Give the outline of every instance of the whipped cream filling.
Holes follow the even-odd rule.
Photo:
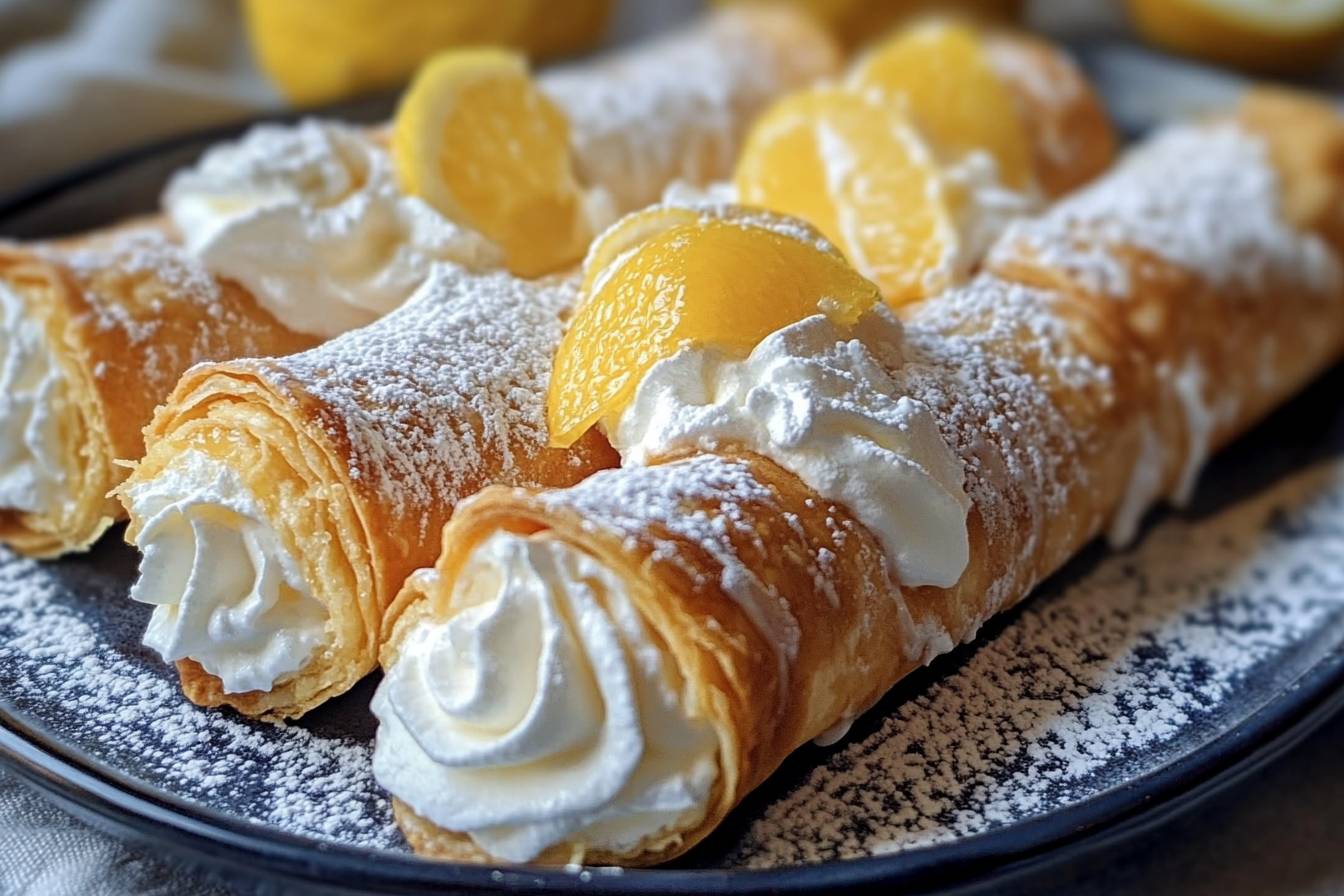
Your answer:
[[[267,521],[254,495],[233,469],[201,452],[189,450],[161,475],[128,491],[132,514],[144,521],[134,541],[142,553],[139,577],[131,589],[131,599],[155,606],[142,641],[168,662],[191,658],[220,680],[227,694],[269,689],[304,666],[325,639],[328,611],[309,591],[297,562]]]
[[[626,851],[653,835],[695,824],[703,816],[718,773],[716,735],[685,701],[683,682],[650,636],[622,581],[592,557],[550,537],[495,533],[474,550],[456,583],[448,619],[422,622],[411,631],[374,697],[372,708],[380,723],[373,760],[374,775],[383,787],[436,825],[468,834],[483,850],[504,861],[529,861],[557,842],[576,841],[591,848]]]
[[[1185,506],[1193,497],[1200,475],[1212,452],[1212,442],[1219,420],[1219,409],[1205,397],[1207,374],[1197,356],[1191,354],[1182,365],[1169,375],[1171,384],[1180,402],[1184,414],[1186,434],[1186,446],[1184,459],[1172,497],[1172,502],[1179,506]]]
[[[1040,208],[1041,202],[1036,190],[1020,192],[1005,186],[1000,178],[997,161],[987,151],[975,150],[943,168],[946,185],[951,191],[951,205],[957,239],[951,241],[939,267],[926,273],[924,285],[930,294],[967,278],[986,256],[993,244],[1013,220],[1032,213]],[[935,181],[930,189],[946,188]]]
[[[67,384],[41,321],[28,314],[22,297],[8,285],[0,281],[0,317],[3,321],[4,338],[0,340],[0,509],[37,514],[53,513],[70,499],[67,490],[67,475],[63,461],[63,444],[58,407],[65,398]]]
[[[1149,422],[1145,422],[1142,429],[1138,453],[1129,475],[1124,493],[1107,530],[1107,542],[1114,548],[1124,548],[1133,542],[1145,515],[1161,497],[1166,459],[1166,447],[1154,426]]]
[[[970,559],[967,516],[971,503],[964,489],[964,466],[942,437],[929,406],[912,397],[901,379],[904,334],[899,320],[881,306],[847,329],[820,314],[783,328],[762,341],[746,359],[729,358],[715,349],[689,346],[655,365],[641,382],[631,403],[607,431],[625,462],[641,464],[679,449],[711,451],[730,446],[762,454],[790,471],[825,498],[844,506],[880,540],[894,575],[903,585],[950,587],[958,581]]]
[[[238,281],[288,328],[327,338],[366,324],[399,306],[425,279],[432,265],[449,261],[474,270],[501,266],[503,250],[478,232],[448,220],[424,202],[399,190],[390,155],[360,130],[340,124],[308,119],[296,125],[259,125],[239,140],[214,147],[194,166],[175,175],[163,195],[163,204],[187,246],[213,274]]]

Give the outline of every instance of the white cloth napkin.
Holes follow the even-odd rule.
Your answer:
[[[39,797],[24,784],[7,773],[0,773],[0,892],[8,896],[204,896],[227,896],[227,891],[173,865],[164,864],[91,829]]]
[[[0,0],[0,115],[0,195],[7,195],[89,159],[151,140],[226,121],[239,120],[280,103],[280,97],[257,71],[246,46],[235,0],[97,0],[84,6],[62,0]]]

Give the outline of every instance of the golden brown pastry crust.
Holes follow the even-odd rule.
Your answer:
[[[831,36],[806,13],[778,5],[746,4],[713,11],[670,35],[577,66],[541,74],[538,81],[568,115],[576,172],[583,184],[605,190],[618,212],[629,212],[658,201],[669,183],[682,180],[701,187],[730,177],[740,147],[752,120],[780,95],[838,73],[844,58]]]
[[[1061,49],[1038,37],[1016,31],[990,29],[985,38],[991,65],[1013,94],[1018,114],[1030,138],[1036,180],[1044,197],[1060,197],[1107,171],[1114,159],[1118,141],[1100,96],[1073,60]]]
[[[542,401],[551,357],[575,290],[571,280],[531,283],[500,274],[449,275],[443,290],[416,300],[371,325],[296,356],[200,365],[185,375],[146,431],[147,452],[119,495],[161,475],[192,449],[220,459],[241,477],[329,615],[328,639],[318,655],[269,691],[226,694],[220,681],[191,660],[178,663],[184,691],[192,701],[205,706],[230,705],[249,715],[296,717],[347,689],[375,667],[384,611],[408,575],[435,557],[441,529],[461,499],[492,483],[564,487],[619,461],[604,438],[594,431],[568,449],[549,448]],[[143,521],[133,514],[126,538],[134,540]]]
[[[211,277],[172,241],[167,224],[158,219],[143,219],[79,238],[38,246],[0,244],[0,277],[26,302],[30,313],[42,320],[67,383],[67,402],[59,409],[72,504],[68,511],[47,515],[0,511],[0,540],[24,554],[46,558],[87,547],[124,513],[109,493],[127,474],[118,461],[138,458],[143,451],[142,429],[182,373],[195,363],[254,354],[288,353],[312,346],[314,339],[286,329],[236,284]]]
[[[1184,391],[1176,372],[1193,365],[1203,372],[1197,389],[1211,406],[1222,396],[1236,403],[1235,412],[1216,415],[1205,452],[1226,445],[1317,375],[1341,350],[1344,309],[1336,284],[1312,284],[1310,270],[1279,271],[1262,282],[1211,283],[1206,272],[1165,259],[1151,250],[1121,242],[1104,248],[1128,285],[1123,296],[1109,295],[1092,278],[1067,270],[1010,232],[991,255],[986,267],[1002,278],[1055,290],[1124,333],[1142,359],[1140,375],[1147,382],[1144,404],[1165,451],[1162,494],[1180,492],[1183,463],[1192,447]],[[1329,104],[1289,91],[1256,89],[1248,93],[1232,116],[1208,123],[1210,127],[1229,123],[1263,144],[1277,178],[1282,213],[1289,226],[1322,239],[1325,253],[1344,259],[1344,123]],[[1253,256],[1257,247],[1248,244],[1246,253]]]

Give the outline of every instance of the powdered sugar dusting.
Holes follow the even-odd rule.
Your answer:
[[[488,463],[506,472],[517,468],[522,457],[546,448],[545,398],[553,353],[562,335],[563,317],[575,298],[576,285],[570,278],[528,283],[503,273],[469,275],[456,268],[442,266],[403,307],[372,324],[293,357],[242,362],[259,368],[277,388],[303,393],[318,401],[317,414],[328,434],[339,444],[348,443],[349,476],[373,491],[394,516],[418,518],[427,530],[430,512],[450,507],[479,488]]]
[[[667,184],[679,178],[700,184],[729,175],[743,136],[755,114],[780,93],[831,72],[838,62],[830,44],[799,21],[769,21],[780,12],[731,10],[710,16],[687,29],[598,61],[542,73],[538,84],[567,113],[578,173],[586,184],[606,186],[618,210],[628,211],[653,203]]]
[[[1132,246],[1193,273],[1213,288],[1233,294],[1255,293],[1269,283],[1305,282],[1312,289],[1326,291],[1342,281],[1339,264],[1320,237],[1299,233],[1284,218],[1279,205],[1279,181],[1262,140],[1231,124],[1172,126],[1128,154],[1112,171],[1038,218],[1015,222],[990,254],[990,265],[1009,264],[1024,257],[1073,276],[1086,290],[1123,299],[1131,288],[1126,262],[1114,249]]]
[[[800,640],[798,624],[783,597],[771,586],[764,584],[740,558],[733,539],[744,539],[763,555],[768,552],[750,519],[740,511],[743,504],[779,505],[773,494],[752,475],[748,464],[712,455],[697,455],[687,459],[653,467],[630,467],[598,473],[570,489],[544,492],[540,498],[547,507],[574,509],[588,522],[631,538],[654,537],[654,557],[674,561],[692,579],[701,581],[703,574],[694,564],[684,564],[675,543],[657,534],[662,531],[705,549],[721,567],[720,587],[747,612],[760,631],[777,645],[784,660],[793,660]]]
[[[962,460],[966,471],[966,489],[986,524],[991,541],[1013,539],[1004,529],[1025,517],[1037,532],[1048,516],[1064,507],[1067,488],[1083,479],[1076,446],[1090,434],[1076,432],[1054,404],[1046,381],[1023,365],[1022,358],[1033,354],[1041,360],[1040,367],[1066,379],[1074,389],[1109,382],[1113,372],[1068,346],[1063,323],[1050,311],[1051,294],[985,275],[916,308],[907,326],[908,351],[903,371],[913,396],[933,408],[944,438]],[[990,595],[986,609],[996,609],[1009,594]],[[1030,556],[1034,536],[1023,541],[1022,560]]]
[[[996,638],[981,646],[953,673],[897,707],[867,736],[833,753],[789,794],[766,808],[726,859],[730,866],[769,867],[887,853],[975,834],[1070,805],[1204,742],[1234,723],[1298,670],[1285,646],[1309,641],[1344,624],[1344,463],[1337,460],[1306,470],[1213,517],[1165,522],[1132,554],[1112,554],[1082,578],[1036,597]]]
[[[158,226],[148,224],[110,231],[71,249],[46,244],[35,249],[45,259],[66,269],[80,293],[85,309],[75,322],[99,333],[118,332],[142,374],[146,390],[165,395],[178,376],[194,362],[269,353],[276,347],[278,327],[270,317],[255,310],[250,298],[235,288],[226,296],[226,287]],[[185,346],[178,335],[166,339],[163,334],[171,322],[193,321],[197,323]],[[104,363],[95,376],[107,373]]]
[[[195,708],[182,697],[173,669],[156,662],[136,638],[148,610],[125,599],[127,576],[106,573],[83,559],[43,565],[4,552],[0,557],[0,658],[6,702],[23,716],[40,718],[44,729],[93,753],[98,759],[142,781],[196,803],[241,814],[268,827],[319,839],[368,846],[394,846],[402,841],[391,819],[390,806],[371,778],[370,746],[362,740],[319,736],[303,728],[244,720],[234,714]]]
[[[113,267],[131,278],[153,278],[182,300],[198,303],[209,309],[218,309],[221,291],[214,277],[157,228],[146,227],[121,232],[104,239],[55,257],[66,264],[78,278],[87,279]],[[111,314],[115,304],[100,308],[100,313]],[[139,341],[149,338],[152,334],[132,334]],[[220,310],[213,310],[210,316],[218,316]],[[107,327],[117,322],[109,318]]]

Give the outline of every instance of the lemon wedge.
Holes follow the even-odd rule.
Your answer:
[[[445,52],[427,62],[403,96],[392,125],[391,150],[400,185],[453,220],[473,228],[501,246],[510,272],[527,277],[553,272],[580,260],[592,235],[585,210],[584,195],[574,173],[569,140],[569,125],[563,113],[536,87],[523,57],[501,49],[473,49]]]

